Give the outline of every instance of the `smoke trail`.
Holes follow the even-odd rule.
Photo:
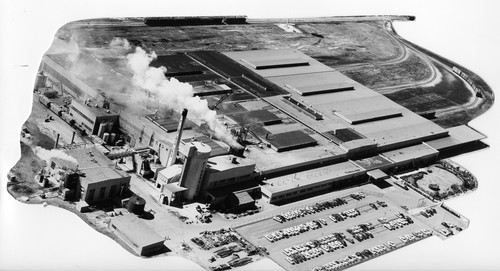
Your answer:
[[[45,149],[39,146],[35,146],[34,149],[35,154],[45,161],[47,165],[50,165],[50,161],[54,158],[56,158],[67,161],[74,164],[75,165],[79,164],[78,163],[76,159],[68,155],[61,150],[56,149],[50,150]]]
[[[190,84],[181,82],[174,78],[168,79],[165,76],[166,68],[162,67],[158,68],[150,66],[150,63],[157,57],[155,53],[146,53],[141,47],[136,47],[135,52],[127,55],[128,64],[133,72],[133,82],[138,86],[149,91],[157,97],[158,97],[161,103],[174,110],[179,111],[184,108],[188,108],[188,112],[189,119],[198,124],[205,122],[214,133],[215,137],[227,143],[232,146],[238,145],[237,143],[227,130],[225,126],[216,118],[216,112],[208,108],[208,102],[195,95],[193,88]]]

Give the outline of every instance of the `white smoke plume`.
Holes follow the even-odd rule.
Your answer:
[[[216,138],[223,141],[232,146],[237,146],[237,143],[226,128],[216,117],[216,111],[208,109],[208,104],[206,100],[201,99],[197,96],[193,96],[194,92],[193,88],[190,84],[181,82],[174,78],[169,79],[165,77],[166,67],[155,68],[149,65],[157,56],[154,52],[150,53],[145,52],[141,47],[136,47],[135,52],[127,55],[128,64],[133,72],[133,82],[138,86],[149,91],[159,99],[161,103],[178,112],[184,108],[188,109],[188,118],[199,125],[204,122],[208,125],[213,132]]]
[[[76,159],[63,152],[62,150],[56,149],[48,150],[43,148],[39,146],[34,147],[34,149],[36,155],[46,162],[47,165],[50,165],[50,161],[54,158],[56,158],[67,161],[75,165],[75,167],[78,163]]]
[[[118,37],[114,37],[111,41],[109,45],[111,49],[117,49],[130,50],[131,48],[130,44],[127,39]]]

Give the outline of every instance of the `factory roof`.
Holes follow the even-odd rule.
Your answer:
[[[146,118],[164,130],[168,133],[177,131],[180,120],[180,117],[178,116],[162,117],[155,114],[149,114],[151,115],[146,115]],[[191,129],[194,125],[193,121],[186,120],[184,126],[183,125],[183,130],[187,130]]]
[[[454,127],[448,129],[450,136],[451,136],[457,140],[462,143],[473,142],[471,141],[481,140],[486,138],[486,136],[472,128],[466,125],[462,125]]]
[[[176,183],[172,183],[164,184],[163,188],[173,193],[179,192],[187,190],[187,188],[180,186],[178,182],[174,182]]]
[[[183,54],[177,54],[175,55],[161,55],[156,57],[150,64],[151,66],[156,67],[160,67],[162,66],[166,68],[165,76],[169,77],[183,75],[188,75],[201,74],[208,69],[199,64],[195,61]]]
[[[439,152],[425,144],[416,145],[391,151],[382,153],[383,156],[396,163],[406,161],[417,158],[421,158],[432,155],[437,155]]]
[[[272,134],[268,136],[268,141],[277,152],[281,152],[295,149],[307,147],[312,146],[317,144],[316,140],[304,132],[299,130],[287,132],[276,134]]]
[[[332,181],[343,179],[366,171],[352,163],[348,161],[315,169],[308,170],[292,174],[290,174],[266,180],[267,185],[265,186],[267,190],[273,193],[289,190],[293,188],[303,187],[313,185],[318,185]]]
[[[214,140],[207,136],[199,136],[192,138],[188,138],[182,139],[183,144],[184,143],[188,143],[192,141],[202,142],[203,143],[211,147],[211,151],[210,156],[211,157],[229,154],[229,146],[223,142]]]
[[[371,170],[367,172],[367,176],[368,175],[371,177],[376,180],[388,178],[389,176],[381,170],[379,169],[374,169],[376,170]]]
[[[217,171],[224,171],[229,169],[245,167],[255,165],[255,161],[251,159],[242,158],[233,156],[234,155],[221,155],[223,156],[212,157],[208,159],[207,165],[210,170]],[[236,159],[235,163],[232,162],[234,158]]]
[[[224,52],[223,54],[227,56],[240,64],[264,77],[288,75],[303,73],[310,73],[328,71],[332,69],[327,66],[322,64],[318,61],[303,54],[300,50],[288,49],[276,49],[274,50],[262,50],[240,51]],[[297,64],[295,65],[271,65],[273,64],[286,63],[285,62]],[[257,67],[263,67],[266,66],[266,69],[257,69]],[[267,62],[263,62],[263,59],[267,59]]]
[[[180,176],[180,175],[182,172],[182,165],[178,164],[173,164],[175,165],[172,165],[159,171],[158,174],[160,174],[165,177],[165,178],[170,179],[176,176]]]
[[[255,110],[230,114],[227,115],[239,123],[243,125],[246,125],[252,123],[261,123],[265,125],[270,125],[274,124],[281,123],[282,120],[277,116],[271,112],[270,111],[261,109],[262,110]]]
[[[135,245],[139,247],[143,247],[159,243],[163,243],[164,239],[151,228],[133,214],[127,214],[122,216],[118,216],[111,219],[111,224],[119,231],[121,235],[127,239]]]
[[[82,148],[66,149],[62,149],[65,153],[77,160],[79,169],[81,170],[89,168],[102,167],[109,167],[113,165],[113,162],[109,159],[101,152],[94,147],[88,148]],[[69,161],[57,158],[53,158],[53,159],[59,167],[65,166],[73,169],[76,165]]]
[[[84,104],[79,102],[74,99],[73,99],[71,103],[71,106],[75,108],[86,116],[89,117],[89,116],[102,117],[117,116],[117,114],[110,110],[102,107],[102,103],[98,104],[97,102],[91,102],[87,105]]]
[[[95,183],[103,182],[108,180],[117,179],[123,178],[128,176],[127,174],[123,173],[111,168],[107,167],[97,167],[93,168],[83,169],[81,171],[85,175],[80,178],[81,182],[84,182],[88,184]]]
[[[237,200],[238,200],[237,205],[244,205],[249,204],[253,202],[255,202],[255,200],[251,197],[247,191],[245,191],[241,192],[233,193]]]
[[[367,170],[370,170],[385,166],[391,164],[391,162],[385,158],[379,155],[353,161],[355,164]]]

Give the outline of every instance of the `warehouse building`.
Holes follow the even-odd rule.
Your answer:
[[[94,147],[89,148],[83,147],[78,148],[66,149],[63,151],[68,155],[76,159],[78,167],[72,162],[58,158],[52,158],[52,167],[67,168],[78,174],[78,181],[75,187],[74,193],[77,198],[86,202],[91,205],[100,202],[113,199],[122,195],[129,187],[131,177],[127,173],[115,169],[114,163],[110,160],[100,151]]]
[[[105,105],[88,103],[84,104],[80,103],[76,100],[72,100],[70,107],[70,113],[76,121],[74,122],[81,124],[87,131],[89,135],[97,135],[102,138],[104,133],[109,133],[113,132],[118,123],[118,115],[110,111]]]
[[[119,216],[112,218],[109,223],[109,227],[132,249],[139,255],[144,256],[151,256],[163,252],[167,249],[164,243],[164,238],[157,234],[154,230],[133,214],[126,214],[128,215]]]

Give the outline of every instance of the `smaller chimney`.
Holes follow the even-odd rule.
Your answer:
[[[59,148],[58,147],[58,143],[60,135],[61,134],[57,134],[56,140],[54,146],[55,149]]]

